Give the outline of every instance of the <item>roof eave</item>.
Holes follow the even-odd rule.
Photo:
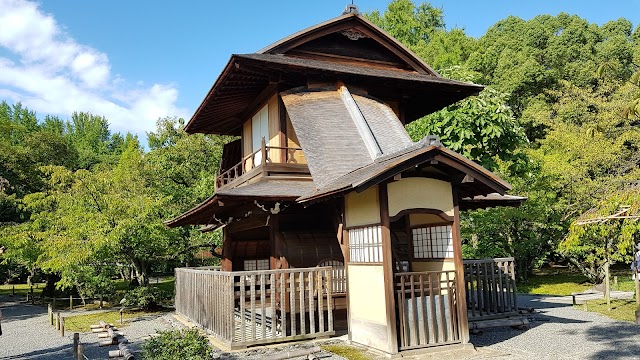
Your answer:
[[[232,71],[235,64],[235,55],[231,55],[231,56],[227,63],[218,77],[197,109],[193,115],[187,123],[184,129],[188,134],[198,133],[197,128],[195,130],[193,127],[201,113],[206,106],[213,97],[228,75]],[[222,133],[217,135],[223,135]]]

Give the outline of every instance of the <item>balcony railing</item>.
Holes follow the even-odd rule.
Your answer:
[[[300,159],[303,159],[302,148],[271,146],[267,145],[263,138],[261,148],[254,152],[242,158],[240,162],[222,173],[216,179],[216,188],[219,189],[235,181],[251,171],[260,167],[265,167],[269,164],[300,164]]]

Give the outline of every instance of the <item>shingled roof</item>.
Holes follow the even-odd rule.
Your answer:
[[[464,194],[472,197],[492,193],[502,194],[511,189],[511,185],[483,167],[457,153],[446,148],[432,138],[426,138],[421,141],[413,144],[402,150],[376,159],[367,165],[356,169],[317,188],[312,192],[297,199],[298,202],[307,202],[321,200],[353,191],[361,192],[372,186],[392,178],[404,171],[429,162],[434,161],[471,176],[474,180],[473,184],[461,184]]]
[[[285,106],[308,162],[309,169],[317,186],[321,187],[341,176],[371,163],[372,159],[365,143],[348,108],[358,106],[355,110],[360,112],[372,134],[375,142],[382,154],[388,154],[410,146],[412,142],[396,116],[388,106],[372,99],[357,95],[350,95],[355,102],[355,106],[346,104],[337,90],[303,91],[281,95]]]

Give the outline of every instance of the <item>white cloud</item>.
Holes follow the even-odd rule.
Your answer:
[[[176,115],[186,117],[187,111],[176,106],[178,91],[174,85],[155,84],[145,87],[141,81],[129,82],[112,72],[107,54],[77,42],[63,31],[52,15],[43,13],[35,3],[24,0],[0,0],[0,48],[7,49],[13,58],[0,57],[0,100],[18,101],[41,114],[57,114],[69,117],[74,111],[87,111],[107,117],[114,131],[129,131],[144,136],[144,131],[154,130],[157,117]]]

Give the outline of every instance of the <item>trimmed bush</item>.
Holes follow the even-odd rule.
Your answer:
[[[161,307],[162,302],[170,299],[171,295],[165,291],[156,287],[152,287],[138,287],[127,292],[123,300],[123,305],[130,307],[139,307],[145,310],[153,310]]]
[[[208,340],[194,329],[184,330],[160,331],[160,336],[152,338],[144,342],[142,346],[142,357],[146,360],[207,360],[211,359],[211,349],[209,346]]]

